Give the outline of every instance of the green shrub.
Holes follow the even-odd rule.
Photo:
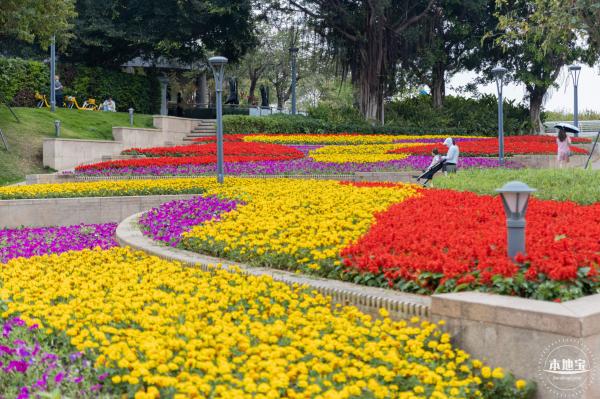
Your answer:
[[[342,122],[338,123],[327,120],[319,119],[308,116],[296,115],[298,116],[286,115],[256,116],[226,115],[224,118],[224,133],[353,133],[376,134],[412,134],[416,135],[423,134],[479,134],[475,131],[468,132],[463,129],[441,128],[432,128],[410,127],[395,125],[371,125],[366,122]]]
[[[539,198],[564,201],[569,200],[582,204],[592,204],[600,201],[600,170],[570,169],[519,169],[515,170],[489,169],[484,170],[470,169],[460,170],[455,176],[447,178],[440,178],[435,180],[435,187],[440,188],[447,188],[462,191],[470,191],[482,194],[495,194],[495,189],[502,187],[506,183],[513,180],[523,181],[537,190],[533,195]]]
[[[478,99],[474,99],[459,97],[447,96],[443,108],[439,109],[434,108],[430,96],[426,95],[421,95],[401,101],[397,101],[387,104],[385,112],[386,122],[392,125],[409,126],[417,128],[449,128],[462,129],[466,132],[478,132],[483,135],[496,135],[497,129],[497,97],[488,94]],[[513,101],[504,101],[504,129],[507,134],[521,134],[531,132],[531,127],[528,108]]]
[[[115,101],[119,111],[125,111],[132,106],[137,113],[144,113],[149,114],[157,112],[160,107],[160,87],[156,76],[124,73],[119,70],[114,70],[59,64],[58,73],[61,77],[61,82],[64,87],[63,94],[76,96],[80,106],[88,97],[95,98],[97,102],[102,102],[105,97],[112,96]],[[21,59],[0,57],[0,95],[14,106],[33,106],[35,101],[33,97],[35,91],[48,95],[50,74],[48,65],[40,62]]]
[[[64,94],[76,96],[80,105],[88,97],[95,98],[99,104],[108,96],[112,96],[117,106],[117,110],[124,112],[133,107],[137,113],[151,114],[158,112],[160,105],[160,87],[157,76],[125,73],[118,70],[113,70],[96,67],[88,67],[67,65],[60,68],[62,82],[65,87]]]
[[[362,117],[357,109],[353,107],[345,105],[337,106],[329,106],[321,103],[315,107],[310,107],[308,110],[308,115],[312,118],[323,120],[340,124],[346,123],[365,124],[364,118]]]
[[[0,57],[0,93],[1,99],[12,103],[13,98],[20,92],[24,92],[35,93],[35,91],[42,92],[44,88],[48,86],[49,80],[49,71],[47,66],[40,62],[23,60],[16,58],[8,58]]]

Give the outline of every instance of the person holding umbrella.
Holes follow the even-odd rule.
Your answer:
[[[569,162],[570,152],[570,148],[571,140],[566,133],[565,129],[561,128],[558,133],[558,135],[556,140],[557,144],[557,160],[559,168],[562,168],[565,164]]]
[[[565,164],[569,162],[570,152],[570,148],[571,140],[567,133],[567,131],[578,135],[579,130],[576,126],[565,123],[561,123],[554,126],[559,129],[558,134],[556,141],[557,145],[557,161],[559,168],[562,168]]]

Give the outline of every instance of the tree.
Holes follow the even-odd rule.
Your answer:
[[[37,42],[44,46],[48,45],[53,35],[57,35],[59,39],[68,40],[68,32],[72,26],[71,21],[75,16],[74,0],[2,0],[0,3],[0,39],[4,40],[11,39],[17,39],[29,43]]]
[[[418,26],[412,28],[406,39],[406,49],[403,53],[402,64],[414,77],[411,81],[429,86],[434,108],[442,108],[446,92],[445,88],[446,82],[452,75],[464,69],[472,59],[475,49],[480,46],[483,32],[482,28],[490,12],[490,0],[442,0],[433,6],[431,11]]]
[[[290,9],[304,13],[315,30],[325,39],[344,65],[348,65],[356,92],[358,107],[362,115],[371,120],[381,120],[383,116],[384,99],[387,85],[393,80],[396,67],[401,56],[399,44],[403,33],[425,17],[433,4],[434,0],[289,0]]]
[[[77,8],[79,15],[75,23],[77,39],[71,47],[68,55],[71,60],[91,64],[120,65],[124,62],[138,56],[151,59],[162,57],[188,62],[201,60],[207,56],[207,52],[214,51],[235,61],[256,44],[254,32],[254,18],[250,0],[77,0]]]
[[[543,101],[548,89],[554,85],[562,67],[578,60],[592,64],[596,48],[582,43],[576,32],[572,30],[568,24],[539,24],[540,20],[533,16],[547,13],[537,8],[553,5],[554,0],[497,0],[497,6],[498,30],[495,36],[494,45],[500,47],[501,53],[496,52],[497,60],[503,63],[512,73],[512,78],[525,84],[530,105],[530,117],[534,132],[543,132],[543,126],[541,120]],[[550,36],[556,39],[551,43],[546,42],[546,36]]]

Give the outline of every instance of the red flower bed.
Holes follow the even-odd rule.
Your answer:
[[[556,154],[557,151],[556,138],[551,136],[511,136],[505,138],[505,155],[546,154]],[[458,142],[461,155],[468,156],[498,156],[498,139],[484,139],[472,141]],[[435,147],[443,154],[447,153],[447,148],[441,144],[427,144],[416,146],[401,148],[395,150],[391,150],[390,153],[407,153],[415,155],[429,155]],[[574,146],[570,146],[572,153],[587,154],[587,150]],[[578,139],[577,142],[589,142],[589,139]]]
[[[600,266],[600,204],[583,206],[570,202],[531,200],[527,216],[527,256],[518,255],[518,263],[513,263],[506,255],[506,221],[499,197],[479,196],[472,193],[446,190],[424,190],[421,195],[392,206],[389,210],[376,215],[376,221],[368,233],[357,242],[343,250],[341,254],[348,272],[367,281],[375,279],[404,290],[424,293],[452,291],[458,289],[474,289],[550,300],[571,298],[593,293],[600,288],[600,282],[597,276]]]
[[[269,156],[274,160],[280,157],[285,157],[285,159],[292,159],[301,158],[304,156],[302,152],[294,148],[277,144],[234,142],[224,142],[224,151],[225,155],[236,156]],[[216,155],[217,147],[214,142],[209,144],[197,144],[182,146],[143,148],[145,149],[134,148],[123,151],[122,154],[129,155],[143,155],[155,157],[172,156],[170,157],[189,156],[199,156]]]
[[[243,137],[247,135],[245,134],[224,134],[223,138],[224,142],[239,142],[243,141]],[[206,136],[208,137],[203,137],[194,139],[193,142],[200,143],[212,143],[217,141],[217,140],[216,136]]]

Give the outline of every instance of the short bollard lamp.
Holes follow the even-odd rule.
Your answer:
[[[501,196],[507,219],[507,232],[508,256],[513,259],[519,253],[525,254],[525,215],[527,208],[530,195],[537,190],[530,187],[525,183],[517,181],[512,181],[507,183],[501,188],[496,190]]]

